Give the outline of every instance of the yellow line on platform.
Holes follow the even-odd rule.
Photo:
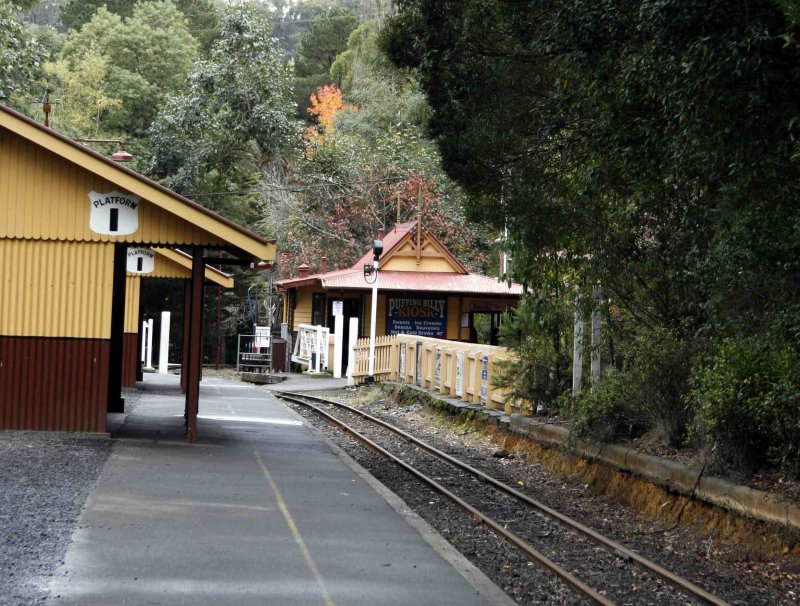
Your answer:
[[[322,576],[317,567],[278,488],[269,471],[258,452],[254,451],[255,457],[275,496],[279,508],[305,560],[307,565],[320,587],[322,595],[326,606],[336,606],[327,590]]]

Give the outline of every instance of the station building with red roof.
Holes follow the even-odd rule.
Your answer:
[[[476,319],[481,315],[488,316],[489,342],[496,344],[497,331],[503,313],[516,306],[523,291],[522,286],[499,281],[495,278],[471,273],[457,260],[437,237],[416,221],[397,225],[381,238],[384,249],[379,265],[376,335],[410,334],[464,342],[477,342]],[[345,318],[359,317],[359,336],[369,335],[372,280],[374,276],[364,277],[364,266],[373,263],[373,252],[369,252],[350,268],[309,275],[307,266],[300,266],[298,277],[280,281],[276,284],[284,297],[284,321],[294,333],[300,324],[322,325],[334,329],[334,309],[341,309]]]

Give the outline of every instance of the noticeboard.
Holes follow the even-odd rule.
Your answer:
[[[406,334],[436,338],[445,338],[446,332],[446,299],[434,297],[400,297],[388,296],[387,301],[387,314],[386,335]]]

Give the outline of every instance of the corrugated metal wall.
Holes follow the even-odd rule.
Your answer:
[[[0,336],[0,429],[22,429],[101,432],[106,430],[106,410],[109,362],[109,341],[82,339],[62,339]]]
[[[136,381],[136,377],[138,366],[138,347],[139,335],[125,332],[123,339],[123,352],[122,387],[135,387]]]
[[[112,293],[113,245],[97,243],[68,243],[52,241],[10,240],[0,239],[0,336],[66,337],[98,339],[109,339]]]
[[[90,202],[87,193],[94,191],[103,193],[118,189],[115,185],[102,179],[9,131],[0,129],[0,238],[50,239],[104,242],[112,240],[110,236],[97,234],[91,231],[89,225]],[[139,212],[139,230],[130,236],[117,236],[112,239],[120,242],[157,243],[164,245],[225,245],[218,237],[194,226],[180,217],[142,200]]]
[[[141,277],[129,274],[126,278],[126,301],[124,331],[126,333],[139,333],[139,313],[141,286]]]

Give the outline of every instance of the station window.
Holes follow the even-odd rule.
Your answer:
[[[314,293],[312,297],[312,325],[317,326],[326,326],[326,294],[322,293]]]

